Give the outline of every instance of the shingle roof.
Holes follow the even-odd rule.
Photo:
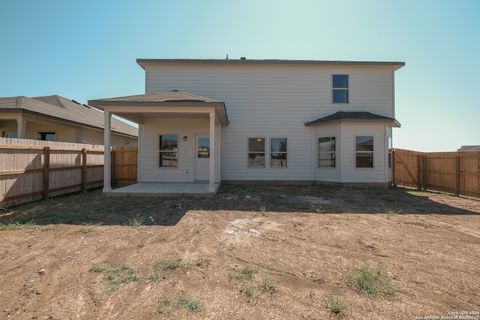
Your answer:
[[[352,112],[340,111],[330,115],[311,121],[305,122],[305,126],[310,126],[339,121],[379,121],[394,122],[396,126],[400,126],[396,119],[376,114],[369,112]]]
[[[480,145],[463,145],[465,146],[461,146],[461,148],[457,151],[480,151]]]
[[[140,102],[207,102],[205,103],[214,102],[221,102],[212,99],[201,96],[194,95],[189,93],[176,90],[170,91],[162,91],[160,92],[143,94],[118,97],[101,99],[94,100],[90,100],[89,103],[94,104],[98,102],[133,102],[131,103]]]
[[[49,117],[71,122],[77,124],[98,128],[103,130],[104,126],[104,121],[103,112],[90,106],[56,95],[49,96],[33,97],[31,98],[23,96],[7,98],[0,98],[0,111],[15,112],[19,111],[41,115],[45,115]],[[118,133],[138,137],[138,129],[118,119],[112,118],[112,131]]]

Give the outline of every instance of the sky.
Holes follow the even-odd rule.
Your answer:
[[[394,147],[423,151],[452,151],[463,145],[480,144],[480,28],[480,1],[375,0],[353,1],[280,1],[249,0],[245,1],[184,1],[42,0],[0,0],[0,96],[33,96],[57,94],[83,102],[88,99],[144,93],[144,72],[135,62],[135,58],[225,58],[227,53],[230,58],[275,59],[363,60],[406,61],[406,66],[396,72],[396,117],[402,124],[402,128],[394,130]]]

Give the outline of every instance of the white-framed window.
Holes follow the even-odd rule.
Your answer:
[[[374,136],[356,136],[356,168],[373,168],[374,164],[373,162],[374,156]]]
[[[265,167],[265,138],[261,137],[256,137],[252,138],[248,138],[248,167]]]
[[[345,74],[336,74],[332,75],[332,103],[340,103],[345,104],[349,103],[349,75]]]
[[[287,167],[287,138],[271,138],[270,142],[271,142],[270,146],[271,150],[270,159],[270,167],[273,168],[283,168]]]
[[[178,163],[178,139],[177,135],[173,134],[168,134],[164,135],[159,135],[159,167],[177,167]]]
[[[321,168],[336,168],[336,137],[319,137],[318,140],[318,166]]]

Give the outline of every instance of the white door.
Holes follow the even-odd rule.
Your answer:
[[[196,139],[195,162],[195,180],[209,180],[209,167],[210,149],[209,145],[210,141],[209,137],[201,136],[197,136]]]

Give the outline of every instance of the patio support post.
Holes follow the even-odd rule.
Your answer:
[[[17,120],[17,138],[21,139],[25,139],[26,135],[26,120],[24,119],[20,116]]]
[[[210,140],[210,148],[209,153],[210,151],[209,168],[209,191],[211,192],[215,191],[215,153],[216,155],[215,146],[215,120],[216,116],[214,111],[211,111],[209,115],[210,121],[210,128],[209,133],[210,137],[209,142]]]
[[[109,111],[105,110],[104,113],[104,178],[103,185],[104,183],[103,192],[107,192],[111,191],[111,115]]]

